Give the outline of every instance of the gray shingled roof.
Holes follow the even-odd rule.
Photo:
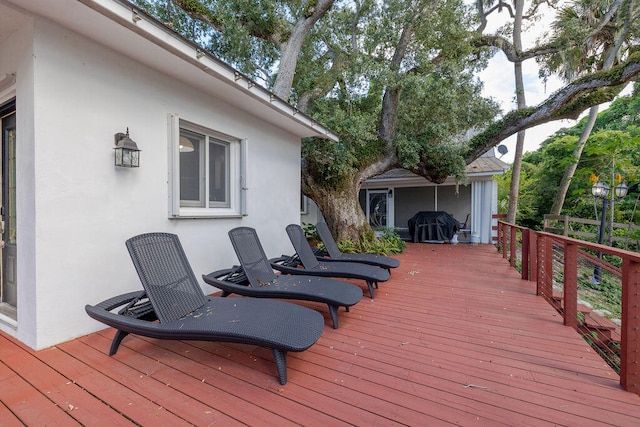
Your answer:
[[[510,165],[493,156],[483,156],[474,161],[466,167],[466,172],[469,177],[475,174],[480,174],[484,175],[491,174],[501,174],[508,170]],[[393,169],[370,179],[370,180],[387,179],[410,178],[418,177],[419,176],[405,169],[397,168],[398,169]]]

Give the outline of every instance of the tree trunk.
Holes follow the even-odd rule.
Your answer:
[[[560,215],[566,196],[574,174],[576,170],[584,148],[596,121],[599,109],[599,106],[595,106],[590,109],[588,119],[577,143],[573,151],[572,156],[573,161],[566,168],[560,183],[549,214],[556,215]]]
[[[525,132],[520,130],[517,135],[516,148],[512,172],[509,201],[509,206],[506,221],[515,225],[518,205],[520,179]],[[516,11],[514,20],[513,37],[514,47],[518,53],[522,51],[522,42],[521,38],[522,32],[522,24],[524,4],[524,0],[517,0],[515,3]],[[515,86],[517,105],[518,109],[526,108],[526,102],[524,88],[522,66],[522,61],[516,61],[514,64]]]
[[[337,241],[349,239],[355,242],[359,241],[365,231],[371,230],[363,210],[360,205],[358,194],[362,185],[354,185],[340,192],[334,191],[329,191],[323,187],[311,184],[307,189],[307,193],[317,205],[321,211],[330,230]]]
[[[309,1],[306,6],[306,11],[295,24],[291,30],[291,34],[288,40],[281,44],[281,51],[280,62],[276,79],[272,91],[276,95],[281,98],[288,101],[290,94],[297,66],[298,58],[305,40],[308,34],[318,20],[332,7],[335,0],[318,0],[317,2]]]
[[[517,223],[516,222],[519,194],[520,180],[522,163],[523,149],[525,136],[525,132],[518,132],[517,136],[516,149],[514,157],[514,162],[512,166],[512,172],[508,208],[506,222],[513,224]]]

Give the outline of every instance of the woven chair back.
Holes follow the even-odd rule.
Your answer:
[[[340,258],[342,254],[337,245],[326,223],[322,222],[317,222],[316,227],[317,231],[324,245],[326,250],[331,258]]]
[[[177,235],[166,233],[149,233],[133,237],[126,241],[126,245],[139,277],[161,323],[173,321],[183,317],[203,306],[208,301],[194,275]]]
[[[287,233],[305,269],[313,269],[319,266],[320,264],[307,240],[303,230],[298,224],[291,224],[286,227]]]
[[[252,287],[262,286],[275,280],[276,276],[267,258],[256,233],[255,229],[248,227],[238,227],[229,231],[229,236],[237,256]]]

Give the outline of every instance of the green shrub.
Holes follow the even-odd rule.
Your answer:
[[[319,240],[319,236],[317,230],[316,225],[314,224],[302,222],[302,228],[304,232],[305,236],[308,240]]]
[[[402,240],[397,232],[392,228],[385,228],[382,235],[376,238],[375,233],[367,233],[360,241],[356,242],[349,240],[345,240],[338,242],[338,246],[342,252],[349,253],[366,253],[388,255],[401,253],[406,246],[406,243]]]

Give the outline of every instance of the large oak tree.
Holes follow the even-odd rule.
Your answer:
[[[538,106],[520,109],[495,120],[497,109],[493,102],[480,96],[481,85],[473,73],[485,65],[488,56],[474,30],[478,23],[462,0],[272,0],[256,2],[245,0],[136,0],[139,4],[239,69],[264,83],[279,96],[296,104],[299,108],[335,130],[341,137],[339,144],[310,138],[303,143],[302,190],[318,204],[334,234],[340,238],[359,239],[369,228],[358,201],[358,193],[365,180],[395,167],[404,167],[434,182],[441,182],[449,175],[463,176],[465,166],[510,135],[540,124],[564,118],[575,118],[587,108],[613,98],[617,86],[637,78],[640,71],[640,59],[634,56],[605,73],[595,73],[573,81]],[[470,129],[477,135],[468,141],[463,137]],[[515,46],[513,55],[522,55]]]

